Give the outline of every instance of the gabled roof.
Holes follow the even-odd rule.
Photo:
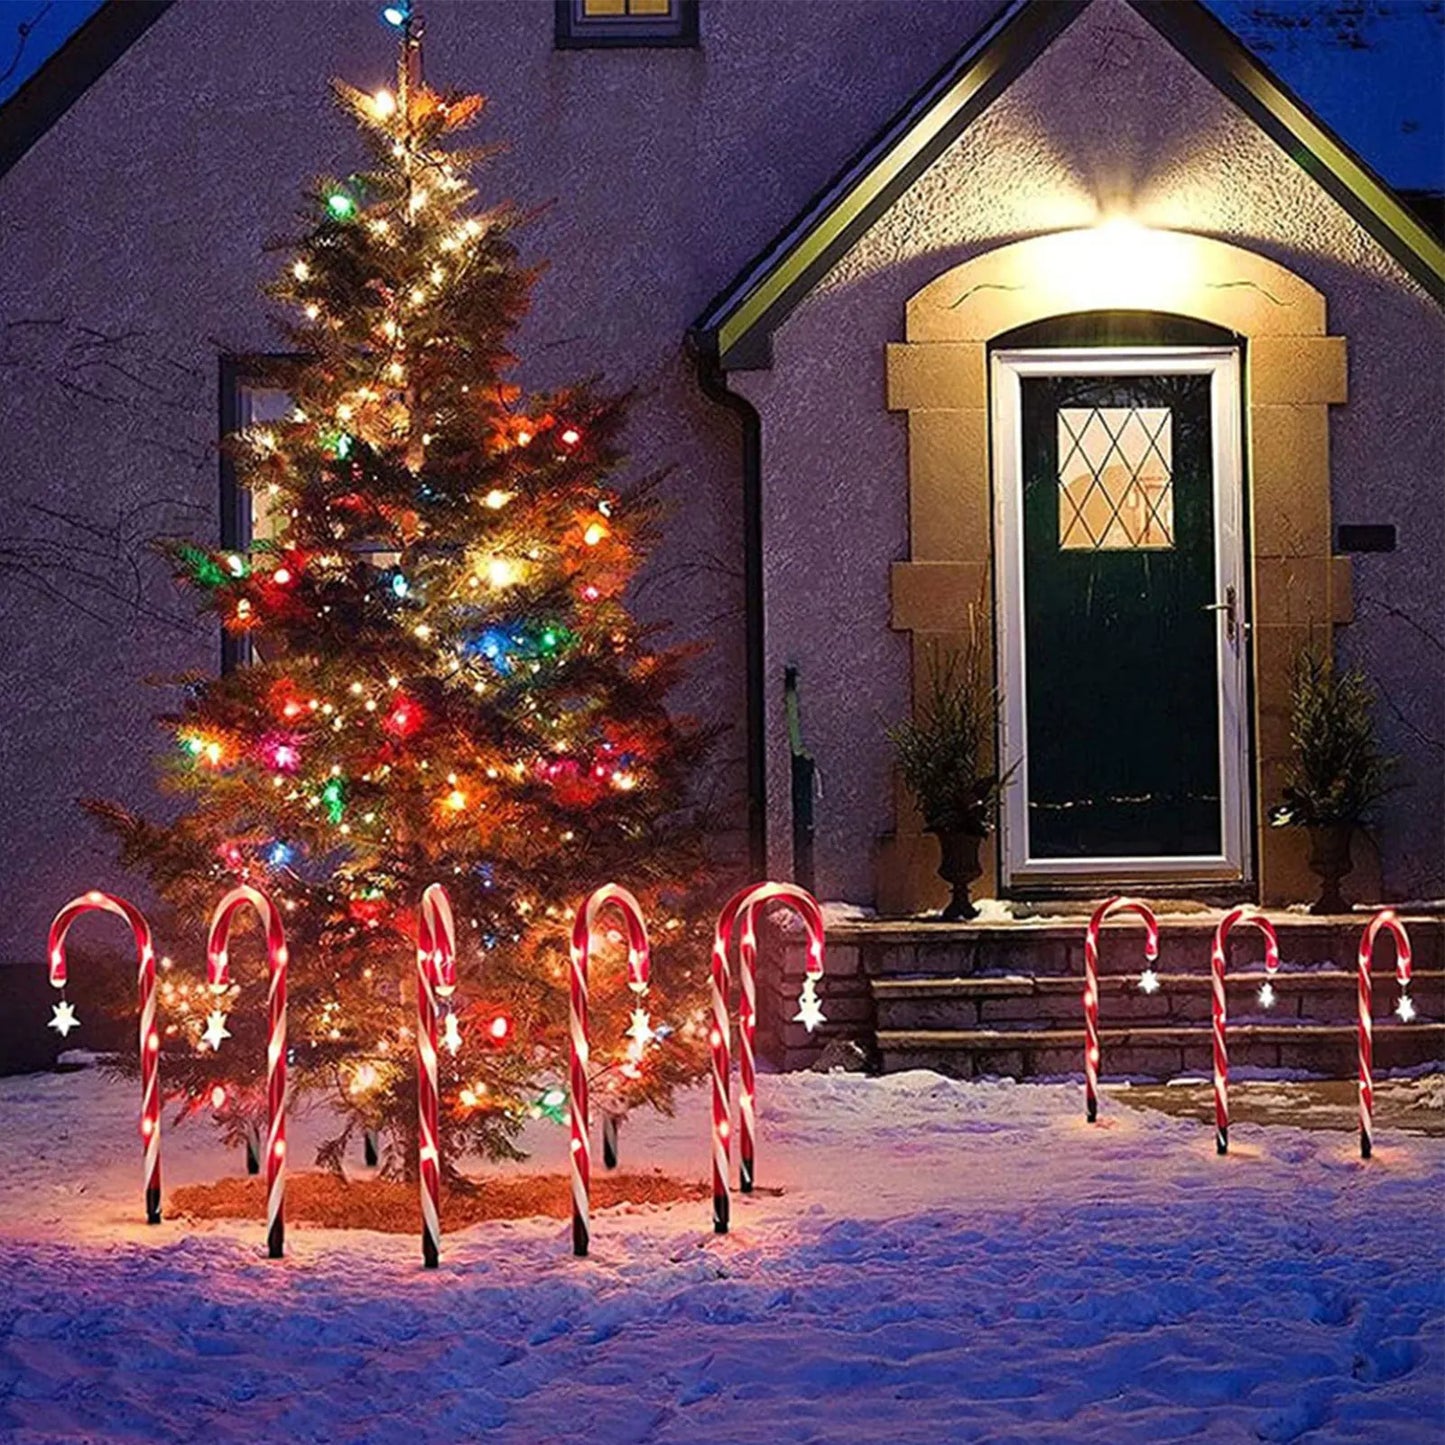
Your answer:
[[[65,114],[72,104],[170,7],[174,0],[106,0],[0,109],[0,176],[6,172]]]
[[[990,25],[939,73],[707,307],[690,334],[703,353],[728,370],[769,366],[772,334],[828,271],[959,134],[1073,22],[1090,0],[1012,0]],[[1445,246],[1374,172],[1196,0],[1126,0],[1184,58],[1261,127],[1333,197],[1438,301],[1445,305]]]

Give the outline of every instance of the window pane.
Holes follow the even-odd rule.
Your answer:
[[[626,0],[582,0],[582,14],[589,19],[625,15],[626,11]]]
[[[239,394],[238,419],[242,429],[263,428],[267,423],[289,420],[293,409],[293,404],[289,394],[282,389],[260,388],[243,385]],[[270,540],[278,529],[271,513],[271,498],[260,492],[251,495],[250,527],[242,542]]]
[[[1116,550],[1165,549],[1174,547],[1171,411],[1166,407],[1103,407],[1058,409],[1059,546],[1066,550]]]
[[[628,13],[641,16],[666,16],[670,14],[672,9],[671,0],[628,0]]]

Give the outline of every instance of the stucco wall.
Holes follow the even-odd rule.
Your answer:
[[[905,420],[884,411],[884,346],[902,338],[905,302],[938,273],[1007,241],[1126,213],[1145,225],[1210,234],[1263,253],[1303,276],[1327,297],[1329,332],[1349,339],[1349,401],[1331,414],[1333,514],[1337,521],[1393,521],[1400,529],[1396,553],[1355,560],[1356,620],[1337,633],[1341,655],[1365,663],[1383,694],[1378,714],[1384,748],[1401,757],[1400,788],[1380,809],[1384,888],[1395,897],[1440,896],[1445,854],[1441,738],[1445,731],[1445,670],[1437,641],[1445,631],[1445,469],[1445,327],[1438,307],[1306,174],[1118,0],[1098,0],[893,206],[776,333],[774,367],[735,378],[763,416],[768,668],[772,678],[788,660],[801,664],[807,737],[824,775],[817,853],[820,888],[829,896],[868,900],[874,885],[871,844],[895,822],[885,725],[908,707],[908,637],[888,630],[889,563],[907,557],[907,462]],[[789,815],[779,698],[769,696],[771,830],[779,863]]]
[[[632,434],[637,472],[674,466],[667,489],[679,515],[638,586],[637,607],[648,619],[673,621],[672,638],[711,645],[682,704],[732,726],[702,786],[737,848],[743,820],[742,641],[740,469],[734,420],[701,397],[683,348],[684,331],[710,297],[982,23],[992,4],[814,0],[705,0],[701,49],[555,52],[551,0],[480,4],[432,0],[426,7],[428,77],[491,95],[487,137],[510,144],[483,182],[484,195],[548,208],[522,242],[528,259],[551,261],[520,341],[523,381],[540,386],[592,372],[639,391]],[[372,0],[180,0],[0,182],[5,437],[0,459],[5,534],[56,534],[32,502],[103,520],[142,506],[133,535],[180,528],[215,535],[218,355],[275,346],[256,287],[278,264],[261,246],[288,227],[299,189],[315,174],[363,162],[349,124],[330,107],[324,84],[334,74],[368,87],[390,80],[395,49]],[[121,881],[108,849],[72,801],[91,790],[154,809],[150,763],[161,738],[149,720],[166,702],[143,678],[215,665],[217,642],[206,628],[162,626],[104,598],[92,618],[9,566],[0,567],[0,694],[5,700],[0,776],[6,818],[0,832],[0,960],[38,957],[50,912],[80,887]],[[149,601],[176,610],[167,585],[152,575]],[[121,339],[100,349],[84,327]],[[106,565],[124,576],[128,556]]]

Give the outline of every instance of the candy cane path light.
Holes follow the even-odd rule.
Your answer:
[[[156,1028],[156,979],[155,958],[150,927],[141,912],[123,898],[93,890],[67,903],[57,914],[50,927],[47,946],[49,976],[52,986],[63,989],[67,980],[65,937],[73,921],[88,911],[105,911],[121,918],[131,927],[138,955],[139,1025],[139,1051],[142,1091],[140,1130],[143,1146],[143,1173],[146,1222],[157,1225],[161,1220],[159,1054],[160,1041]]]
[[[611,905],[623,915],[628,935],[628,985],[639,995],[647,990],[650,967],[649,945],[641,907],[630,891],[610,883],[592,892],[576,915],[571,941],[570,1019],[570,1150],[573,1209],[573,1254],[586,1257],[590,1243],[590,1119],[588,1077],[590,1050],[588,1030],[588,976],[592,939],[599,913]]]
[[[1396,975],[1402,991],[1407,988],[1411,978],[1411,945],[1406,930],[1393,910],[1384,909],[1374,915],[1363,930],[1358,953],[1358,1034],[1359,1090],[1359,1132],[1361,1157],[1368,1160],[1372,1155],[1373,1080],[1372,1075],[1372,986],[1371,971],[1376,937],[1383,929],[1394,936],[1396,947]]]
[[[436,1268],[439,1260],[440,1230],[439,1214],[440,1166],[438,1111],[437,1000],[449,996],[456,987],[455,930],[448,895],[439,884],[431,884],[423,894],[418,922],[417,957],[419,1160],[420,1197],[423,1221],[422,1240],[424,1267]]]
[[[228,941],[236,914],[247,906],[258,912],[265,929],[269,973],[267,1071],[268,1130],[266,1154],[268,1254],[275,1259],[284,1255],[284,1202],[286,1134],[286,985],[288,954],[280,913],[265,894],[247,885],[240,885],[225,895],[214,910],[208,934],[207,949],[208,983],[217,994],[229,986]]]
[[[1213,1033],[1214,1093],[1217,1155],[1228,1153],[1228,1063],[1226,1041],[1225,965],[1228,935],[1235,924],[1246,924],[1259,929],[1265,936],[1266,970],[1271,976],[1279,967],[1278,943],[1274,928],[1267,918],[1252,907],[1242,906],[1232,910],[1221,919],[1213,939],[1211,958]]]
[[[738,911],[757,885],[749,884],[737,891],[725,904],[716,921],[711,959],[711,995],[712,1023],[710,1034],[712,1073],[712,1141],[713,1219],[715,1233],[726,1233],[729,1227],[730,1199],[730,1104],[731,1038],[729,1011],[729,946]]]
[[[1085,1053],[1086,1119],[1092,1124],[1097,1118],[1100,1053],[1098,1035],[1098,963],[1100,930],[1105,920],[1113,914],[1132,912],[1138,915],[1146,925],[1145,958],[1152,963],[1158,956],[1158,924],[1154,913],[1142,902],[1117,895],[1107,900],[1096,909],[1088,925],[1085,942],[1085,987],[1083,996],[1086,1042]]]
[[[711,1036],[713,1063],[713,1224],[716,1233],[726,1233],[730,1223],[730,1094],[728,945],[733,928],[741,919],[739,1031],[740,1035],[739,1080],[740,1190],[750,1193],[755,1184],[756,1092],[755,1038],[757,1022],[756,958],[757,954],[756,921],[758,912],[777,902],[791,905],[802,917],[808,938],[803,999],[811,998],[813,985],[822,974],[825,946],[823,912],[810,893],[791,884],[769,882],[742,889],[726,903],[715,929],[712,963],[713,1026]]]

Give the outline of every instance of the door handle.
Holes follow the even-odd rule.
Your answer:
[[[1235,643],[1238,637],[1239,627],[1237,612],[1237,593],[1234,585],[1228,585],[1225,590],[1225,601],[1205,604],[1204,611],[1224,613],[1226,637],[1230,643]]]

